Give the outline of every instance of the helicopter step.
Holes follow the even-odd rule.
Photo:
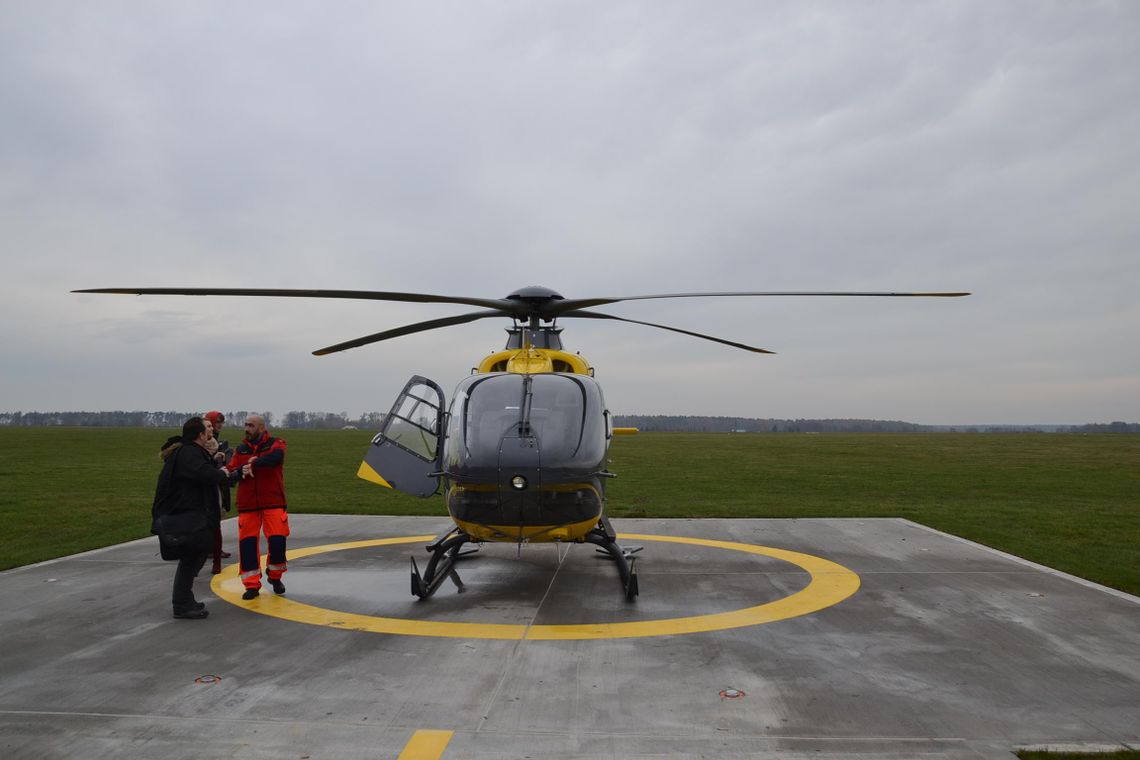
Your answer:
[[[457,588],[457,593],[464,593],[466,589],[454,567],[455,563],[461,558],[478,552],[478,548],[461,552],[460,548],[466,543],[474,541],[467,534],[456,528],[441,535],[425,548],[433,553],[422,575],[419,571],[415,558],[411,556],[411,593],[422,600],[434,594],[445,578],[450,578]]]
[[[584,540],[599,547],[598,553],[608,559],[612,559],[617,566],[626,600],[632,602],[639,594],[638,580],[636,572],[636,553],[641,551],[642,547],[621,547],[616,540],[616,533],[613,529],[607,517],[603,515],[597,526],[584,536]]]

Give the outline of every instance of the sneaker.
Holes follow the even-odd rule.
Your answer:
[[[209,616],[209,611],[203,608],[197,608],[197,607],[182,611],[176,610],[173,613],[173,618],[178,619],[204,619]]]
[[[271,578],[270,583],[275,593],[279,595],[285,594],[286,589],[284,584],[280,579],[272,580]]]
[[[220,557],[223,559],[227,559],[232,557],[231,553],[224,551],[222,551]]]
[[[243,594],[242,597],[243,600],[251,600],[259,596],[259,589],[255,588],[247,588]]]

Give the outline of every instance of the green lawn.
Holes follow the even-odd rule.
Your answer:
[[[1045,434],[653,434],[617,438],[611,450],[612,469],[620,476],[609,484],[609,513],[616,517],[904,517],[1139,595],[1140,588],[1140,436]],[[157,450],[170,431],[108,428],[0,428],[0,570],[147,535],[154,482],[160,466]],[[292,512],[345,514],[444,514],[440,498],[417,500],[356,479],[355,471],[372,435],[369,431],[289,431],[281,431],[289,443],[286,478]]]

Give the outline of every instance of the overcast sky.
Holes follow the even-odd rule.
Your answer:
[[[932,424],[1140,421],[1140,3],[1132,2],[529,2],[71,2],[12,0],[0,4],[0,411],[65,410],[384,410],[411,373],[428,375],[450,390],[486,352],[501,349],[508,321],[488,320],[317,358],[313,349],[392,327],[472,310],[466,306],[262,299],[71,295],[71,289],[98,287],[260,287],[365,289],[495,297],[538,283],[573,297],[726,290],[969,290],[965,299],[731,299],[633,302],[606,307],[607,313],[709,333],[777,351],[762,356],[635,325],[567,319],[564,340],[593,364],[616,413],[897,419]]]

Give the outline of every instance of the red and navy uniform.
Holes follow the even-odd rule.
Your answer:
[[[228,467],[236,471],[252,460],[252,477],[242,479],[238,485],[236,497],[238,516],[241,581],[247,589],[259,589],[261,584],[260,552],[259,541],[262,531],[266,536],[268,547],[266,574],[270,580],[279,580],[286,569],[286,538],[289,534],[287,506],[284,488],[284,465],[286,442],[265,432],[256,441],[244,440],[236,449]]]

